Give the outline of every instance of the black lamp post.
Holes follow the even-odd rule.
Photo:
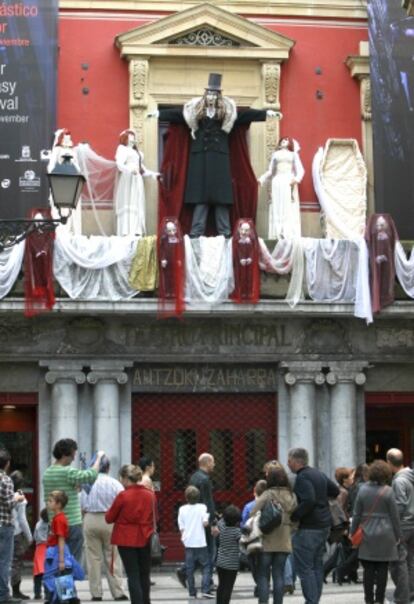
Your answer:
[[[52,196],[53,202],[58,211],[59,215],[59,219],[45,219],[41,217],[32,219],[4,219],[0,220],[0,252],[15,245],[24,239],[31,233],[35,232],[54,231],[59,224],[65,224],[71,213],[76,207],[84,184],[86,180],[84,176],[79,172],[73,162],[73,158],[70,154],[63,156],[63,163],[57,164],[53,170],[47,175]]]

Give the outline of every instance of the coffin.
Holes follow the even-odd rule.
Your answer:
[[[314,185],[321,207],[324,226],[324,233],[327,238],[338,239],[354,239],[364,235],[366,220],[367,192],[367,172],[364,160],[355,139],[328,139],[324,148],[320,148],[315,156],[313,164],[313,175]]]

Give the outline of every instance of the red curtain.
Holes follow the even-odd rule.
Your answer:
[[[55,301],[53,282],[53,255],[55,231],[35,231],[26,238],[24,265],[25,317],[31,317],[52,309],[54,305]],[[28,218],[33,219],[40,216],[44,219],[51,219],[51,213],[49,209],[42,208],[40,209],[32,209]]]
[[[248,125],[242,125],[234,128],[230,134],[229,139],[230,160],[233,186],[233,204],[230,216],[232,229],[235,227],[237,220],[241,218],[250,219],[255,223],[258,197],[258,183],[250,162],[249,152],[247,144],[247,137]]]
[[[169,127],[164,142],[164,154],[161,168],[162,180],[160,184],[159,207],[159,225],[168,216],[178,217],[183,234],[190,233],[193,208],[183,203],[185,191],[189,152],[191,139],[187,125],[175,124]],[[229,136],[229,143],[230,161],[233,190],[233,204],[230,215],[232,230],[238,219],[243,217],[255,221],[257,208],[258,188],[257,180],[250,163],[246,136],[248,125],[234,127]],[[207,235],[216,235],[213,221],[209,219],[207,229]]]

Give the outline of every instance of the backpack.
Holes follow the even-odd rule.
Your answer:
[[[271,533],[273,530],[281,525],[283,516],[283,509],[277,501],[269,500],[265,504],[261,511],[259,522],[259,528],[261,532],[265,535]]]

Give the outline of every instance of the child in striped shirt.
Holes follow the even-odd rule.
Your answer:
[[[218,575],[217,604],[229,604],[231,597],[239,566],[240,551],[239,550],[239,542],[241,535],[241,531],[239,527],[241,518],[241,513],[239,508],[233,505],[228,505],[223,512],[223,517],[220,521],[218,527],[220,531],[218,539],[217,570]]]

